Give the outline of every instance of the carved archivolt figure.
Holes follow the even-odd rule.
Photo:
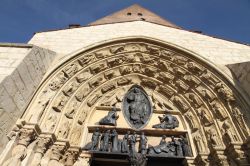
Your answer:
[[[206,150],[205,146],[204,139],[200,133],[199,133],[195,135],[194,138],[195,144],[197,149],[199,153],[204,153]]]
[[[213,123],[213,119],[209,113],[207,109],[203,108],[199,108],[201,109],[197,109],[198,115],[200,116],[201,120],[202,123],[207,126],[212,124]]]
[[[210,128],[207,132],[209,138],[213,146],[217,146],[221,145],[220,142],[217,132],[214,128]]]
[[[217,117],[222,120],[226,119],[228,117],[225,111],[221,105],[220,103],[216,102],[213,104],[212,103],[212,108]]]
[[[61,126],[59,131],[58,136],[60,138],[66,139],[68,136],[70,129],[70,122],[69,121],[65,121]]]
[[[223,124],[222,126],[224,130],[225,136],[227,136],[228,137],[230,142],[237,142],[238,140],[238,138],[235,132],[230,124],[230,121],[229,123],[227,119]]]
[[[44,128],[48,131],[50,131],[54,130],[57,119],[57,115],[53,114],[50,114],[48,118],[47,119],[44,124]]]

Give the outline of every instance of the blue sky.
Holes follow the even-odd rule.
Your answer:
[[[176,24],[188,30],[200,30],[205,34],[218,37],[229,40],[241,42],[250,44],[250,0],[0,0],[0,18],[1,22],[0,27],[0,42],[11,42],[24,43],[28,42],[35,32],[55,29],[66,28],[69,24],[78,23],[82,25],[85,25],[107,15],[127,7],[135,3],[136,3],[146,8]]]

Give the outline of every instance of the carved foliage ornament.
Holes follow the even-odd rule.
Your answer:
[[[136,129],[140,129],[144,127],[148,122],[151,116],[153,111],[152,109],[152,105],[146,93],[140,86],[136,85],[135,85],[131,87],[125,96],[123,100],[123,114],[125,118],[131,127]]]

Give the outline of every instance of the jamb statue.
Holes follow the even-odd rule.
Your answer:
[[[106,125],[115,126],[117,125],[116,120],[120,117],[118,116],[116,111],[117,111],[115,107],[111,108],[113,109],[108,113],[108,115],[101,119],[99,123],[101,125]]]

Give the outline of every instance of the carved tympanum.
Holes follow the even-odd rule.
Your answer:
[[[140,86],[136,85],[134,86],[132,86],[125,96],[123,100],[123,112],[124,116],[131,127],[138,129],[143,128],[147,123],[152,114],[152,107],[148,97],[146,93]]]

